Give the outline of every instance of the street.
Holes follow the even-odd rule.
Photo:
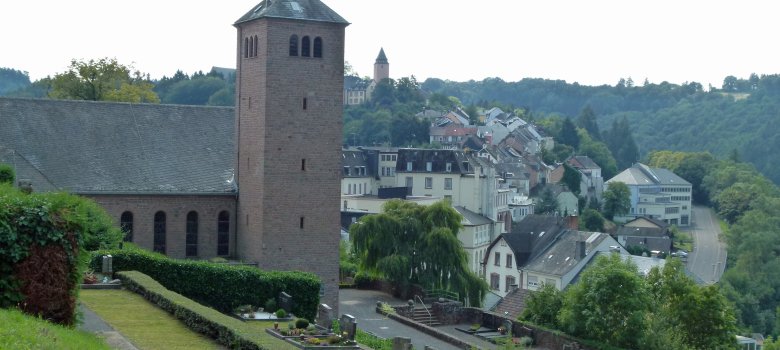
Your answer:
[[[687,269],[699,278],[699,282],[709,284],[719,281],[725,269],[725,263],[727,254],[725,244],[719,241],[719,237],[721,233],[720,227],[711,209],[703,206],[694,206],[692,212],[692,225],[687,228],[681,228],[681,231],[687,232],[691,234],[693,241],[693,251],[688,255]]]

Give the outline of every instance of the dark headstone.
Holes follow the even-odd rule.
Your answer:
[[[333,321],[335,318],[332,308],[327,305],[323,303],[319,305],[318,313],[316,321],[316,324],[326,329],[331,330]]]
[[[292,299],[290,295],[285,292],[281,292],[279,295],[278,300],[279,298],[278,303],[279,308],[283,309],[289,314],[291,313],[292,309]]]
[[[348,340],[355,340],[355,336],[357,325],[357,321],[355,317],[351,315],[347,314],[343,314],[340,319],[340,328],[342,332],[346,332]]]

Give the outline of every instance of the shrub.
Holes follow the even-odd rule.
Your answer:
[[[308,326],[309,325],[309,321],[305,318],[299,318],[295,320],[295,328],[302,329],[306,329]]]
[[[15,180],[15,175],[14,170],[10,165],[6,164],[0,164],[0,184],[4,183],[13,185],[13,184]]]
[[[275,313],[276,317],[279,318],[285,318],[287,315],[286,311],[283,309],[278,309]]]
[[[314,274],[302,272],[263,271],[253,267],[213,263],[202,261],[171,259],[163,255],[143,250],[126,243],[126,249],[94,252],[90,266],[96,269],[100,267],[102,256],[108,254],[113,255],[113,266],[115,271],[139,271],[148,275],[170,290],[226,313],[243,304],[251,304],[256,305],[285,291],[290,292],[293,300],[292,312],[303,317],[314,317],[319,300],[320,281]]]
[[[270,312],[273,310],[277,310],[277,304],[275,298],[270,298],[266,300],[264,304],[264,310],[268,311],[266,312]]]
[[[84,250],[90,248],[93,242],[120,243],[121,231],[114,227],[110,217],[102,209],[89,199],[61,193],[42,193],[24,194],[6,184],[0,184],[0,253],[0,307],[7,307],[19,304],[24,311],[58,323],[71,324],[75,321],[75,305],[77,286],[83,277],[88,257]]]

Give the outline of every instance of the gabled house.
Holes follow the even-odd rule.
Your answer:
[[[577,215],[578,211],[578,205],[579,201],[576,195],[570,191],[564,186],[560,184],[547,184],[542,186],[539,186],[532,191],[532,196],[538,199],[538,197],[542,196],[545,191],[550,190],[558,203],[558,214],[564,216],[573,215]]]
[[[628,221],[641,216],[648,216],[672,225],[689,226],[692,208],[691,184],[667,169],[657,168],[651,168],[638,162],[606,182],[607,187],[611,182],[624,182],[630,190],[630,197],[631,207],[629,213],[614,218],[619,221]]]
[[[359,105],[368,101],[368,88],[371,81],[355,76],[344,76],[344,105]]]
[[[616,239],[623,247],[628,248],[632,246],[642,247],[651,252],[656,252],[670,254],[673,247],[673,242],[668,224],[658,220],[646,217],[639,217],[620,227],[615,234]]]
[[[375,171],[376,167],[376,159],[373,159],[361,150],[352,148],[353,149],[342,149],[342,170],[341,191],[342,195],[353,195],[374,194],[376,185],[376,175]]]
[[[575,222],[560,217],[541,215],[528,215],[521,221],[513,226],[512,231],[502,234],[490,243],[485,252],[482,262],[484,271],[483,276],[491,291],[502,297],[522,284],[521,268],[535,259],[552,245],[563,231],[567,229],[567,224],[576,226]]]
[[[591,159],[587,156],[573,156],[566,160],[566,163],[581,173],[581,179],[580,192],[582,196],[586,196],[588,199],[595,198],[600,202],[602,201],[602,197],[604,186],[604,180],[601,174],[601,168]]]
[[[532,290],[539,290],[543,284],[553,285],[560,290],[564,290],[579,274],[592,259],[600,252],[609,252],[614,251],[627,255],[626,251],[608,234],[597,232],[586,232],[574,230],[565,230],[553,244],[541,254],[524,266],[521,271],[521,287]]]

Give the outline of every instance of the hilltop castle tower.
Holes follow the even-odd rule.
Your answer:
[[[374,73],[373,80],[374,84],[378,84],[381,80],[389,78],[389,64],[383,48],[380,48],[380,51],[376,59],[374,66]]]
[[[340,221],[339,208],[345,28],[349,23],[319,0],[265,0],[252,9],[234,24],[237,29],[236,122],[236,166],[235,173],[238,189],[236,224],[236,250],[239,258],[257,263],[259,268],[270,270],[298,270],[316,273],[323,282],[320,293],[321,301],[338,310],[338,286]]]

